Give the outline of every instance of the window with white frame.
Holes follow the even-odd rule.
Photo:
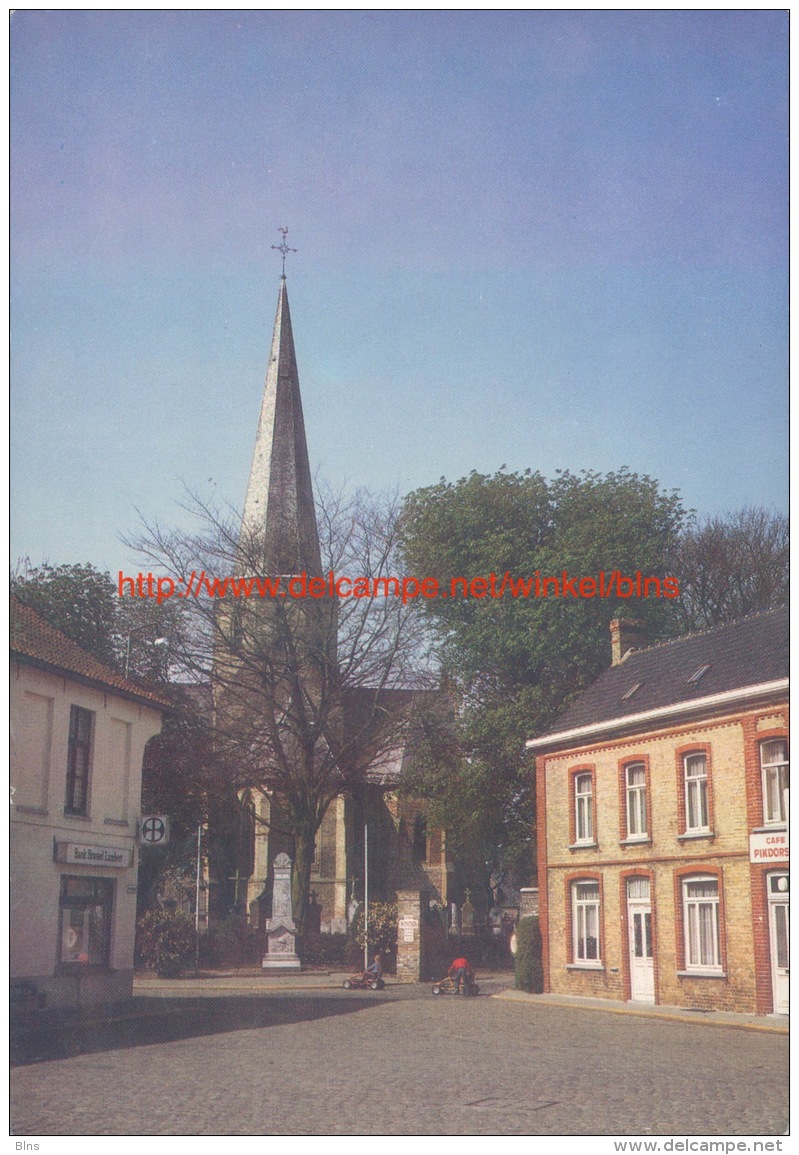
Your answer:
[[[574,781],[575,803],[575,828],[576,842],[582,842],[589,843],[594,841],[593,800],[593,781],[591,773],[581,773],[576,775]]]
[[[647,836],[646,779],[646,769],[644,763],[635,763],[625,767],[627,832],[627,836],[631,838]]]
[[[600,891],[598,881],[574,881],[572,888],[573,962],[577,964],[600,962]]]
[[[684,756],[685,811],[687,831],[705,831],[709,829],[708,780],[707,767],[707,759],[705,753],[694,753]]]
[[[720,930],[719,921],[719,884],[716,878],[703,877],[683,880],[683,904],[686,970],[721,970]]]
[[[768,824],[784,824],[786,820],[786,796],[789,785],[789,767],[786,740],[779,739],[761,743],[760,752],[762,775],[764,814],[764,822]]]

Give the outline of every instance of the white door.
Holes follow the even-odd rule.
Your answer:
[[[650,884],[648,879],[636,878],[628,880],[628,919],[631,986],[631,1001],[655,1003],[654,979],[654,964],[652,942],[652,916],[650,898]]]
[[[789,1014],[789,879],[787,873],[768,875],[770,947],[774,1014]]]

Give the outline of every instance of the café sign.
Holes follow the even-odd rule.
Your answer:
[[[121,869],[129,868],[132,864],[132,849],[90,844],[80,844],[65,842],[56,842],[56,848],[55,861],[60,864],[111,867]]]
[[[787,830],[781,830],[770,832],[756,832],[750,834],[750,863],[766,863],[782,861],[787,861],[789,857],[789,843]]]

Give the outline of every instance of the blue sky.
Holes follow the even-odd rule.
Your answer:
[[[180,524],[182,485],[240,506],[244,498],[279,282],[278,227],[289,226],[288,282],[311,460],[330,482],[404,491],[479,469],[632,469],[655,477],[703,514],[752,505],[787,506],[787,15],[783,11],[22,11],[11,22],[12,560],[92,563],[113,571],[133,563],[119,536],[135,530],[139,517]]]

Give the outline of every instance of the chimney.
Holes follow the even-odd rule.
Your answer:
[[[644,623],[638,620],[626,618],[613,618],[610,623],[612,662],[613,667],[623,661],[630,651],[647,647],[649,642]]]

